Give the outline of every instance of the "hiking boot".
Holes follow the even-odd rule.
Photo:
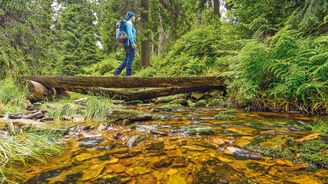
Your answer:
[[[114,70],[113,75],[116,77],[120,75],[118,74],[117,74]]]

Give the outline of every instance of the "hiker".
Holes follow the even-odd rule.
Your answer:
[[[133,12],[128,12],[125,17],[125,20],[120,21],[118,31],[116,38],[119,42],[124,44],[124,47],[126,54],[124,59],[120,65],[114,72],[114,76],[118,76],[126,66],[126,75],[124,76],[131,76],[132,74],[132,66],[136,53],[136,31],[133,24],[136,20],[135,15]]]

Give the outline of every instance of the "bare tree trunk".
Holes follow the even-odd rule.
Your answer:
[[[218,18],[220,18],[221,15],[220,10],[220,0],[213,0],[214,2],[213,1],[214,9],[214,15]]]
[[[159,26],[159,36],[158,49],[158,53],[159,55],[163,54],[163,53],[165,46],[166,33],[165,33],[163,25],[163,16],[162,18],[161,14],[159,14],[160,25]]]
[[[141,43],[141,61],[142,67],[146,67],[150,66],[150,51],[151,53],[150,46],[150,38],[149,19],[149,1],[147,0],[141,0],[141,7],[143,8],[141,14],[142,27],[143,31],[143,35]]]

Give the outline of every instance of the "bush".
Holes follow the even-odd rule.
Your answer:
[[[0,111],[3,111],[3,113],[18,113],[24,111],[26,107],[25,102],[26,104],[27,96],[27,86],[22,85],[17,83],[18,82],[11,78],[7,78],[7,79],[0,81],[0,87],[1,85],[0,92]]]

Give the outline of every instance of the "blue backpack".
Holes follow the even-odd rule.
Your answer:
[[[117,22],[116,25],[116,41],[120,43],[124,43],[128,38],[127,33],[126,22],[125,20],[121,20]]]

